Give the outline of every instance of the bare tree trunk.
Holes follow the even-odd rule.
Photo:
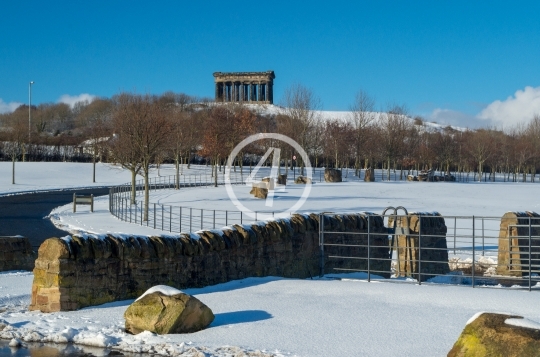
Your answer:
[[[218,158],[216,158],[215,161],[214,168],[215,166],[214,179],[214,187],[218,187]]]
[[[136,192],[136,172],[135,170],[131,170],[132,178],[131,199],[131,204],[135,204]]]
[[[97,182],[96,181],[95,178],[96,174],[95,176],[96,170],[96,159],[95,154],[94,152],[93,159],[93,183]]]
[[[179,155],[176,155],[175,160],[175,169],[176,175],[175,179],[176,179],[175,185],[175,189],[177,189],[177,191],[180,187],[179,177],[180,175],[179,171],[180,165],[180,159]]]
[[[144,170],[144,186],[145,190],[144,197],[144,221],[148,221],[150,219],[148,218],[149,208],[149,168],[146,168],[146,170],[142,169]]]
[[[15,184],[15,156],[12,156],[12,184]]]

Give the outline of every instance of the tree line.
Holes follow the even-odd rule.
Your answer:
[[[375,101],[366,92],[360,91],[356,96],[346,117],[322,117],[320,99],[309,89],[299,84],[286,89],[279,111],[268,112],[261,107],[238,104],[217,104],[207,99],[169,92],[157,96],[132,93],[121,93],[110,98],[100,98],[90,102],[80,102],[72,107],[65,104],[42,104],[31,108],[31,128],[28,122],[28,106],[22,105],[13,112],[0,115],[0,159],[14,161],[96,161],[116,162],[131,170],[133,175],[148,176],[149,166],[165,162],[174,163],[179,177],[183,165],[195,162],[211,164],[215,174],[219,171],[232,150],[241,140],[256,132],[272,132],[287,135],[299,143],[309,155],[312,165],[339,168],[352,168],[358,176],[362,169],[373,168],[384,169],[388,180],[391,172],[398,172],[402,179],[412,171],[432,169],[447,173],[473,173],[476,179],[494,179],[496,173],[504,173],[504,179],[510,181],[535,181],[540,165],[540,115],[536,115],[528,122],[504,131],[489,127],[472,130],[461,130],[450,127],[434,127],[419,117],[411,118],[404,105],[393,105],[384,110],[375,111]],[[271,146],[281,146],[283,169],[287,170],[293,164],[303,167],[300,156],[293,162],[293,148],[269,140],[245,147],[236,163],[239,169],[255,161]]]

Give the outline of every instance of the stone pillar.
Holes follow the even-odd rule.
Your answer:
[[[269,104],[273,104],[273,82],[269,82],[268,85],[268,98]]]
[[[242,102],[243,102],[244,98],[244,95],[243,82],[239,82],[239,101]]]

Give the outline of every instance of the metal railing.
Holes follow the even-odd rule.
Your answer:
[[[204,229],[214,229],[232,224],[252,223],[258,221],[260,216],[268,217],[274,215],[274,211],[262,211],[254,212],[254,217],[246,216],[243,212],[235,210],[214,210],[204,209],[187,206],[171,205],[153,202],[149,202],[147,220],[144,216],[144,201],[142,197],[144,190],[144,180],[136,180],[135,187],[135,201],[131,200],[132,190],[132,183],[127,183],[119,186],[111,187],[109,195],[109,210],[114,216],[123,221],[174,233],[191,232]],[[173,175],[157,177],[149,179],[149,191],[154,191],[162,189],[180,189],[200,187],[210,187],[215,185],[216,181],[209,169],[202,172],[179,176]],[[230,171],[230,181],[232,185],[243,185],[250,174],[250,170],[245,166],[243,172],[237,167],[236,171]],[[312,174],[313,181],[324,182],[324,168],[314,168]],[[288,181],[293,181],[301,172],[298,167],[286,170],[282,166],[281,171],[289,174]],[[254,179],[259,181],[270,171],[268,167],[260,170]],[[225,185],[224,174],[220,171],[217,176],[217,185]],[[347,177],[343,176],[343,181],[347,181]]]
[[[324,224],[319,226],[320,268],[320,275],[347,273],[360,273],[353,276],[358,279],[423,284],[450,284],[477,287],[504,287],[525,288],[529,290],[540,290],[540,217],[519,218],[528,222],[508,227],[521,227],[524,234],[514,235],[499,238],[501,217],[463,216],[442,216],[446,224],[446,232],[439,234],[429,233],[429,227],[422,226],[422,220],[434,217],[419,215],[418,232],[408,232],[393,240],[391,230],[376,232],[372,225],[372,220],[367,219],[367,227],[362,232],[329,230]],[[335,259],[345,262],[342,267],[332,268],[330,272],[325,268],[326,262]],[[406,215],[396,215],[394,219],[406,218]],[[369,212],[369,216],[387,217]],[[320,215],[320,222],[325,218]],[[396,246],[391,246],[392,240]]]

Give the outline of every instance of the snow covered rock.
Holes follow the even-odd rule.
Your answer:
[[[490,313],[482,313],[466,325],[460,336],[448,354],[448,357],[489,356],[503,356],[507,357],[528,356],[538,356],[540,349],[540,325],[527,320],[520,316]]]
[[[20,347],[22,346],[22,342],[18,339],[17,338],[13,338],[9,343],[9,346],[12,347]]]
[[[140,298],[130,305],[124,314],[126,331],[130,333],[137,334],[144,331],[149,331],[161,334],[190,333],[202,330],[209,326],[214,319],[214,315],[210,308],[194,297],[183,293],[181,291],[165,286],[152,288]]]
[[[342,171],[337,169],[327,168],[324,172],[324,176],[325,182],[342,182]]]
[[[297,176],[295,180],[295,183],[298,184],[310,184],[312,183],[312,179],[308,177],[304,176]]]
[[[256,198],[266,199],[268,194],[268,190],[267,188],[259,187],[254,185],[251,190],[250,193],[251,194]]]

